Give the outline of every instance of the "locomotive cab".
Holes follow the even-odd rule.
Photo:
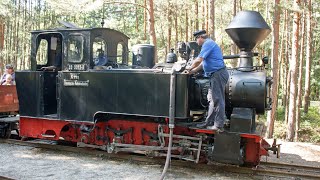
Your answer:
[[[128,37],[122,33],[111,29],[103,28],[93,28],[91,29],[60,29],[37,31],[31,32],[31,69],[17,72],[17,86],[20,100],[20,111],[21,115],[44,117],[58,118],[59,113],[59,103],[61,92],[59,88],[59,77],[62,77],[63,72],[87,72],[92,70],[107,69],[107,67],[114,67],[128,64]]]

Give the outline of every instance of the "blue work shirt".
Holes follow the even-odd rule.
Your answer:
[[[208,75],[217,71],[225,67],[225,64],[223,60],[223,56],[220,48],[212,39],[208,38],[207,38],[203,44],[199,55],[197,56],[203,58],[203,63],[202,63],[205,74],[205,76],[209,76]]]

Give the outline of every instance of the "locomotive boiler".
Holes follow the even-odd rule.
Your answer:
[[[244,11],[237,15],[226,30],[229,35],[241,50],[240,55],[225,56],[225,58],[240,58],[239,67],[229,70],[230,77],[226,92],[226,123],[224,132],[218,132],[211,130],[194,128],[195,124],[206,117],[207,107],[206,93],[208,88],[208,79],[201,75],[194,76],[184,73],[184,69],[193,60],[200,48],[193,42],[181,43],[180,52],[187,61],[176,61],[176,56],[171,53],[166,63],[154,65],[154,49],[152,45],[139,45],[135,46],[132,64],[128,62],[128,37],[121,32],[106,28],[92,28],[88,29],[74,28],[32,31],[31,69],[23,71],[16,72],[17,91],[19,99],[20,115],[19,125],[21,137],[55,140],[61,140],[76,143],[78,147],[86,147],[102,149],[111,153],[124,152],[134,152],[156,157],[166,156],[198,163],[212,161],[243,165],[258,165],[261,155],[267,155],[271,147],[259,134],[255,133],[255,115],[264,113],[270,106],[271,101],[267,92],[272,80],[266,76],[265,66],[253,66],[253,57],[258,55],[252,51],[270,32],[270,28],[258,12],[250,11]],[[52,67],[60,56],[62,60],[61,67],[50,69],[42,67]]]

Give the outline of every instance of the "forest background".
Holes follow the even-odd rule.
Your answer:
[[[239,50],[224,31],[236,13],[243,10],[252,10],[260,12],[273,31],[254,51],[260,53],[259,57],[255,60],[255,64],[260,64],[262,57],[267,56],[271,59],[267,67],[269,75],[273,77],[272,93],[273,107],[265,116],[260,116],[259,120],[267,125],[266,137],[280,138],[292,141],[304,141],[320,143],[320,50],[320,33],[319,29],[320,15],[320,2],[315,0],[197,0],[121,0],[115,1],[103,0],[0,0],[0,72],[3,73],[5,64],[12,63],[17,70],[30,69],[30,31],[35,30],[62,27],[58,20],[71,22],[82,28],[101,27],[101,22],[104,21],[104,27],[115,29],[124,33],[130,37],[130,46],[141,43],[148,43],[156,45],[158,62],[163,62],[171,48],[176,48],[177,41],[193,41],[192,32],[204,28],[220,46],[224,55],[237,54]],[[232,67],[237,67],[237,60],[226,60],[227,66]]]

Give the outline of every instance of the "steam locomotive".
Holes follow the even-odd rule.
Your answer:
[[[182,159],[196,163],[212,161],[242,165],[258,165],[261,155],[268,155],[268,150],[274,149],[260,135],[255,133],[255,121],[256,114],[263,114],[265,110],[270,109],[271,100],[269,96],[269,90],[272,80],[266,73],[264,66],[253,66],[253,58],[258,55],[252,51],[270,32],[270,28],[258,12],[250,11],[241,11],[233,20],[226,31],[242,52],[238,55],[223,56],[227,58],[240,58],[239,67],[228,70],[230,78],[226,88],[226,116],[225,131],[221,132],[205,129],[197,129],[194,125],[198,122],[205,119],[207,111],[207,103],[206,94],[209,86],[208,79],[201,74],[194,76],[184,73],[185,67],[190,64],[200,49],[194,42],[180,43],[178,50],[180,55],[185,61],[176,61],[177,55],[173,53],[169,54],[166,63],[155,65],[154,49],[152,45],[142,44],[134,46],[132,65],[128,66],[128,43],[129,37],[118,31],[106,28],[93,28],[87,29],[73,28],[33,31],[31,38],[31,69],[23,71],[16,72],[16,86],[19,99],[20,114],[19,127],[21,137],[54,140],[61,140],[76,143],[78,147],[86,147],[102,149],[110,153],[125,152],[141,153],[149,156],[160,157],[170,153],[173,158]],[[43,68],[57,64],[57,56],[62,58],[61,69],[52,69],[44,71]],[[263,63],[268,63],[266,57]]]

